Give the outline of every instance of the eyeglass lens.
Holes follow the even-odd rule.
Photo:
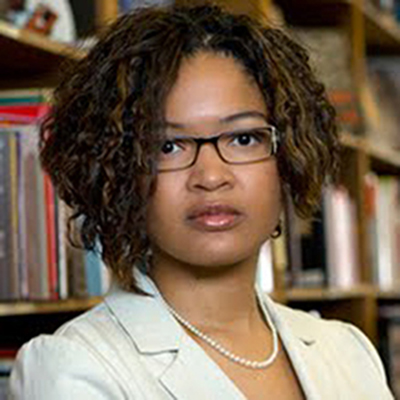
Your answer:
[[[274,148],[274,136],[275,132],[272,126],[226,133],[209,138],[179,137],[174,137],[166,140],[161,149],[158,161],[158,170],[161,171],[175,170],[187,168],[194,163],[202,145],[206,143],[214,144],[219,155],[223,161],[232,164],[242,164],[260,161],[268,158],[273,154]]]

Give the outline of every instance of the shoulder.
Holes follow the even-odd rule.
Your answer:
[[[343,359],[343,363],[347,361],[364,367],[365,368],[370,367],[382,380],[386,382],[386,377],[383,365],[376,349],[368,337],[357,327],[350,323],[332,319],[324,319],[305,311],[293,309],[283,305],[275,304],[276,312],[282,320],[289,328],[295,336],[299,337],[305,341],[315,341],[324,345],[319,347],[326,352],[338,352]]]
[[[112,342],[122,340],[118,333],[118,329],[103,304],[102,304],[65,324],[52,335],[41,335],[25,344],[19,351],[11,377],[11,398],[20,399],[58,399],[71,398],[71,392],[77,390],[75,398],[95,399],[124,398],[124,386],[121,381],[118,363],[109,361],[116,358],[112,352]]]
[[[121,389],[95,354],[87,347],[78,342],[62,336],[42,335],[25,344],[19,352],[11,376],[10,383],[11,399],[58,399],[77,398],[94,399],[123,398]]]

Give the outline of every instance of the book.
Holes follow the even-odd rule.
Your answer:
[[[19,178],[18,173],[18,145],[19,137],[16,132],[11,131],[8,133],[9,137],[9,152],[10,167],[9,171],[10,177],[10,190],[9,194],[11,197],[10,203],[11,207],[11,230],[9,233],[11,237],[12,256],[8,264],[10,281],[9,280],[10,292],[9,300],[15,300],[21,297],[19,289],[20,279],[19,273],[20,267],[19,238],[18,240],[19,226],[18,193],[18,182]]]
[[[100,256],[101,251],[92,254],[81,249],[77,249],[68,244],[66,225],[68,214],[65,204],[58,199],[49,176],[42,170],[39,157],[39,121],[49,108],[48,103],[41,102],[48,95],[34,89],[23,91],[0,91],[0,115],[6,115],[2,111],[7,110],[7,119],[11,114],[28,117],[28,123],[18,124],[19,119],[9,119],[0,123],[0,206],[2,211],[0,215],[0,271],[2,278],[0,282],[0,300],[56,300],[60,298],[96,296],[101,296],[109,289],[110,275]]]
[[[21,162],[24,172],[23,174],[25,194],[22,194],[25,208],[25,235],[20,239],[25,241],[26,245],[27,258],[29,263],[28,276],[29,298],[32,299],[43,300],[49,298],[48,271],[48,241],[46,235],[46,219],[44,188],[44,181],[43,172],[40,165],[38,146],[38,128],[34,125],[29,126],[25,129],[22,141]]]
[[[58,279],[57,256],[57,235],[56,230],[55,193],[49,176],[45,173],[43,175],[44,190],[45,216],[46,227],[47,253],[48,281],[49,287],[49,299],[58,299]]]
[[[174,4],[176,2],[173,0],[118,0],[118,3],[119,11],[123,13],[128,12],[134,9],[142,7],[157,6],[165,6]]]
[[[371,172],[364,178],[364,197],[367,220],[368,237],[370,245],[369,248],[369,260],[372,266],[373,278],[373,282],[382,289],[393,289],[400,288],[400,202],[399,198],[400,194],[400,184],[398,178],[394,176],[379,176]]]
[[[288,196],[284,205],[284,209],[286,224],[285,229],[287,233],[286,250],[288,261],[288,266],[285,277],[286,285],[290,287],[296,286],[301,281],[302,267],[302,260],[301,237],[301,219],[296,215],[294,205],[292,199]]]
[[[11,296],[11,279],[10,266],[13,261],[13,252],[12,238],[10,234],[12,230],[12,222],[10,216],[12,214],[11,195],[10,159],[12,148],[11,143],[12,137],[8,132],[4,131],[0,131],[0,208],[2,211],[0,214],[0,277],[0,300],[8,300]]]
[[[342,27],[309,27],[305,28],[301,27],[292,28],[291,32],[308,51],[310,55],[310,63],[319,78],[325,86],[329,97],[337,112],[337,120],[341,130],[354,134],[363,134],[365,129],[363,112],[352,72],[352,53],[351,42],[348,32]]]
[[[46,7],[48,9],[48,13],[40,16],[37,24],[39,27],[44,24],[46,24],[46,19],[48,14],[53,14],[57,16],[56,21],[55,21],[49,34],[50,38],[56,41],[72,43],[76,37],[76,33],[72,10],[68,0],[25,0],[22,7],[12,12],[9,12],[7,16],[9,21],[19,28],[27,28],[32,26],[29,23],[33,16],[40,11],[40,7]]]
[[[398,112],[400,105],[400,66],[399,68],[400,57],[375,57],[367,58],[367,79],[366,86],[364,90],[364,112],[366,124],[366,133],[369,138],[383,146],[396,149],[400,149],[400,139],[398,133],[398,129],[400,122],[400,116]]]
[[[396,233],[399,229],[399,212],[400,208],[399,201],[399,183],[396,177],[386,176],[380,176],[378,180],[379,184],[377,192],[377,205],[376,222],[377,226],[376,239],[376,250],[377,254],[376,257],[377,263],[374,267],[375,275],[375,281],[381,289],[392,289],[400,287],[399,266],[400,259],[398,246],[396,240]]]
[[[23,89],[10,89],[6,90],[4,89],[0,90],[0,105],[10,106],[23,105],[35,105],[43,103],[47,103],[51,102],[52,96],[52,89],[48,88],[25,88]]]
[[[289,261],[289,266],[286,276],[286,282],[289,287],[306,287],[313,286],[322,287],[326,286],[334,288],[350,288],[359,283],[359,263],[357,233],[356,212],[355,204],[346,188],[341,185],[337,186],[329,185],[324,188],[321,206],[314,217],[308,220],[302,220],[296,215],[292,202],[288,200],[285,207],[285,212],[287,224],[287,243],[286,247]]]
[[[57,262],[58,290],[58,295],[60,299],[66,299],[68,296],[68,287],[67,256],[66,252],[67,234],[67,219],[67,205],[55,195],[56,230],[56,240]]]
[[[271,245],[271,241],[267,241],[261,246],[258,259],[257,266],[256,279],[256,283],[263,292],[270,293],[274,290],[274,280],[273,261]]]
[[[336,186],[329,185],[324,191],[324,204],[326,224],[326,238],[328,282],[328,286],[331,287],[344,289],[354,287],[359,281],[359,272],[356,211],[355,204],[346,188],[340,185]]]

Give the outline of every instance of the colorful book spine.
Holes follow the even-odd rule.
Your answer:
[[[49,287],[49,295],[50,299],[58,299],[58,279],[57,256],[56,226],[55,211],[55,196],[53,186],[50,178],[47,174],[43,174],[44,189],[45,197],[45,214],[46,228],[47,250],[48,281]]]
[[[19,299],[20,295],[19,284],[20,286],[19,265],[19,242],[18,238],[19,226],[18,203],[18,143],[17,145],[18,138],[14,131],[9,133],[10,143],[10,167],[9,171],[10,175],[11,216],[11,235],[12,257],[8,266],[10,270],[10,282],[9,282],[11,291],[10,295],[10,299]]]
[[[11,256],[10,251],[12,247],[10,234],[10,229],[11,223],[10,219],[11,207],[9,194],[10,192],[9,160],[10,156],[10,135],[4,131],[0,131],[0,211],[0,277],[0,300],[7,300],[10,296],[10,278],[9,267]]]

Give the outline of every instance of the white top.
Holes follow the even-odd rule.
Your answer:
[[[178,399],[183,400],[244,400],[245,396],[206,353],[184,330],[168,311],[162,298],[153,282],[146,275],[138,275],[140,286],[154,296],[144,297],[114,288],[100,305],[64,325],[53,335],[42,335],[28,342],[20,351],[11,377],[11,399],[26,400],[103,400],[107,399],[164,400]],[[336,321],[326,321],[275,303],[257,288],[257,295],[270,315],[291,360],[307,399],[316,400],[388,400],[393,398],[388,389],[381,361],[372,345],[360,331],[351,325]]]

